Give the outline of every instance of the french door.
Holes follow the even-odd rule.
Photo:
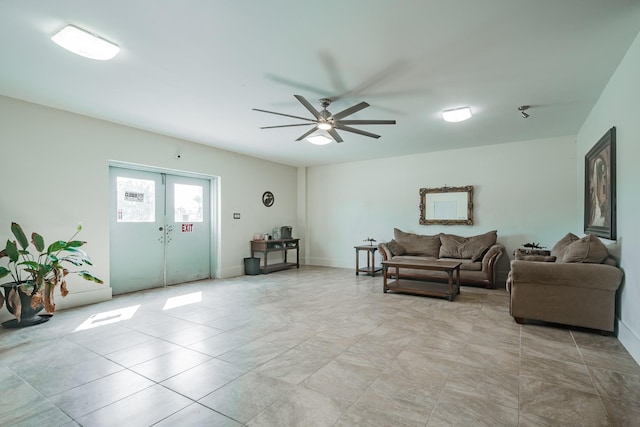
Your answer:
[[[110,167],[111,202],[110,207],[110,274],[113,293],[119,294],[208,278],[211,276],[211,237],[210,180],[193,178],[168,174],[114,167]]]

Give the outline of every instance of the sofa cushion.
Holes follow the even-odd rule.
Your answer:
[[[397,256],[405,255],[406,253],[406,249],[401,245],[399,243],[392,239],[391,241],[386,243],[387,247],[391,251],[392,255]]]
[[[405,249],[407,255],[419,255],[437,258],[439,256],[440,242],[440,236],[438,235],[433,236],[425,235],[420,235],[412,233],[404,232],[394,227],[394,240]]]
[[[455,235],[445,234],[440,234],[441,244],[439,255],[440,258],[447,258],[470,259],[474,261],[480,260],[487,250],[497,242],[497,230],[480,235],[469,237],[464,237]]]
[[[591,234],[589,234],[584,237],[568,245],[564,253],[563,258],[563,263],[594,263],[599,264],[604,262],[608,258],[609,254],[605,245],[595,236]]]
[[[470,259],[450,258],[439,258],[440,261],[452,261],[461,263],[460,270],[477,271],[482,271],[482,262],[475,262]]]
[[[579,240],[579,237],[571,233],[566,234],[561,240],[556,243],[552,249],[550,255],[556,257],[557,262],[562,262],[565,251],[568,246],[575,241]]]

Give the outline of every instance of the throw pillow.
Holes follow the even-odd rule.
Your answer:
[[[591,234],[589,234],[584,237],[570,244],[564,253],[563,260],[564,263],[594,263],[598,264],[604,262],[609,255],[607,248],[597,237]]]
[[[440,244],[440,236],[420,235],[412,233],[404,232],[394,227],[394,240],[406,250],[406,254],[409,255],[425,256],[437,258],[439,254]]]
[[[575,241],[579,240],[579,237],[571,233],[566,234],[561,240],[556,243],[552,249],[550,255],[555,256],[558,262],[562,262],[566,250],[569,245]]]
[[[440,235],[441,245],[439,255],[440,258],[447,258],[470,259],[475,262],[481,259],[489,248],[495,244],[497,240],[497,231],[494,230],[481,235],[469,237],[465,237],[447,234]]]
[[[391,241],[386,243],[387,248],[391,251],[392,255],[396,256],[396,255],[400,256],[406,254],[406,249],[397,242],[396,241],[392,239]]]

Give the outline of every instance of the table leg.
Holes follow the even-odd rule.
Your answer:
[[[356,247],[355,252],[356,250],[356,275],[359,275],[359,251]]]
[[[388,288],[387,287],[387,273],[388,267],[387,265],[383,265],[383,293],[387,293]]]

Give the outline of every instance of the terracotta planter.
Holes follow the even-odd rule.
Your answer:
[[[3,322],[2,326],[6,328],[16,328],[30,326],[42,323],[48,321],[51,315],[47,314],[40,315],[38,314],[43,308],[43,304],[40,304],[35,310],[31,306],[31,296],[24,293],[16,289],[20,298],[21,306],[21,320],[13,319]],[[11,314],[15,315],[14,310],[9,301],[9,294],[11,290],[17,288],[19,285],[15,283],[9,284],[1,285],[4,290],[5,304],[8,310]]]

